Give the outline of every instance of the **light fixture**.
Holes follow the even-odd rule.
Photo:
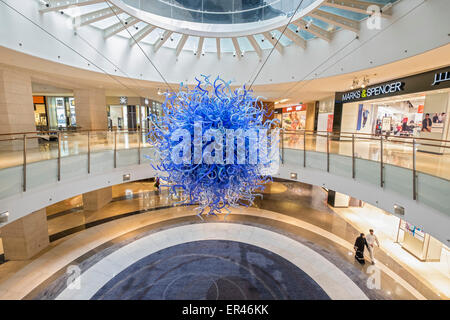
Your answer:
[[[0,224],[5,223],[8,221],[9,213],[7,210],[6,212],[4,212],[0,213]]]
[[[368,77],[365,76],[363,79],[363,80],[361,88],[366,88],[368,86],[369,82],[370,82]]]
[[[306,29],[307,29],[311,26],[312,22],[312,20],[310,20],[306,23],[305,28]]]
[[[353,82],[351,86],[352,91],[354,89],[358,86],[359,81],[356,77],[355,79],[354,77]]]

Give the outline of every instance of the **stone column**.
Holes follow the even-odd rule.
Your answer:
[[[5,257],[8,260],[28,260],[34,256],[49,245],[49,241],[47,221],[46,209],[44,208],[8,224],[2,228],[1,233]]]
[[[34,108],[32,95],[31,76],[28,74],[17,69],[5,68],[0,67],[0,134],[7,133],[36,132],[34,113]],[[1,151],[10,150],[22,150],[23,146],[23,142],[19,141],[1,142],[0,147]],[[29,147],[37,147],[37,139],[29,139],[27,142]],[[16,136],[3,136],[3,139],[12,138],[22,138],[21,134]]]
[[[87,130],[100,129],[107,130],[108,125],[107,122],[107,118],[106,99],[104,90],[96,89],[78,89],[74,90],[75,108],[76,111],[77,125],[81,127],[82,130]]]
[[[99,189],[91,192],[85,193],[83,195],[83,204],[84,210],[90,211],[94,211],[98,210],[103,207],[110,202],[111,202],[112,198],[112,187],[107,187],[105,188]]]

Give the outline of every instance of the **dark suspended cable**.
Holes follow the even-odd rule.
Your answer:
[[[256,80],[272,54],[279,42],[281,38],[284,34],[286,30],[302,4],[304,0],[301,0],[296,8],[294,12],[290,18],[288,22],[283,29],[282,33],[280,35],[277,39],[275,44],[271,50],[255,76],[249,87],[249,91],[251,89],[253,85]]]
[[[102,71],[103,73],[124,87],[132,92],[133,92],[139,96],[141,96],[142,95],[138,93],[129,87],[113,75],[112,75],[89,59],[57,37],[35,22],[7,3],[3,0],[0,0],[3,4],[24,18],[40,29],[55,40],[60,43],[79,56],[90,64]]]
[[[128,73],[124,71],[112,61],[107,57],[103,54],[96,48],[90,42],[80,35],[80,34],[77,30],[77,36],[91,48],[99,55],[110,63],[114,68],[118,70],[128,78],[138,85],[139,86],[140,86],[136,81],[135,79],[131,77]],[[142,94],[139,94],[139,96],[142,96]]]
[[[107,0],[103,0],[108,6],[122,25],[129,35],[134,42],[139,48],[146,58],[148,60],[159,75],[169,89],[173,92],[172,88],[163,75],[160,71],[147,54],[140,45],[139,43],[134,37],[128,29],[127,25],[125,25],[118,15],[112,8],[110,4]]]
[[[355,38],[348,42],[348,43],[338,50],[331,55],[307,74],[300,80],[298,81],[281,95],[282,96],[286,95],[300,83],[304,81],[306,78],[312,74],[318,69],[325,64],[335,56],[341,52],[354,42],[354,41],[358,39],[358,37],[355,37]],[[308,81],[312,81],[314,79],[310,79],[304,82],[305,86]],[[324,72],[326,70],[331,67],[331,66],[321,72],[320,74]],[[305,87],[304,86],[304,85],[300,87],[301,88]],[[335,64],[331,65],[334,66]]]

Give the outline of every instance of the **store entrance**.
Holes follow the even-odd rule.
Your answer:
[[[425,94],[420,93],[375,100],[363,105],[363,113],[361,117],[362,124],[369,117],[368,113],[373,112],[374,118],[372,133],[379,135],[384,134],[398,136],[418,136],[421,129],[425,100]]]

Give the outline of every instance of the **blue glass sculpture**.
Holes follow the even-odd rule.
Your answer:
[[[271,173],[276,170],[279,158],[278,151],[278,132],[267,135],[276,120],[263,120],[271,116],[264,110],[262,102],[244,87],[234,90],[230,89],[230,82],[226,82],[218,77],[211,83],[208,76],[202,76],[202,80],[196,79],[198,84],[192,89],[181,84],[178,92],[166,92],[162,110],[162,116],[150,115],[152,127],[148,135],[148,142],[156,148],[157,156],[151,158],[153,167],[156,171],[162,186],[169,187],[170,193],[177,195],[177,191],[183,190],[184,199],[181,203],[198,205],[198,214],[200,218],[204,213],[215,215],[224,211],[229,212],[229,207],[246,206],[252,205],[256,196],[262,196],[256,192],[264,189],[264,185],[272,180]]]

